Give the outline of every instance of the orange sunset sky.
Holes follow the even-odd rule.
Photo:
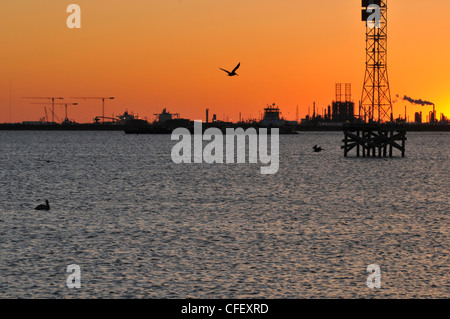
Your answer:
[[[365,28],[361,18],[361,0],[131,0],[15,0],[0,2],[0,122],[35,121],[44,116],[44,105],[34,105],[23,96],[62,96],[69,102],[71,96],[115,96],[115,100],[106,102],[106,115],[119,114],[126,110],[150,119],[165,107],[185,118],[204,119],[206,107],[220,119],[237,120],[241,111],[243,118],[257,118],[266,104],[277,103],[286,119],[295,120],[297,104],[302,119],[315,100],[318,109],[326,108],[334,98],[335,83],[352,83],[352,98],[357,104],[361,96],[365,66]],[[436,104],[437,113],[450,114],[450,0],[389,0],[389,45],[388,64],[392,98],[397,94],[430,101]],[[101,101],[79,101],[80,106],[69,109],[69,118],[81,122],[91,122],[94,116],[101,115]],[[71,2],[81,6],[81,29],[68,29],[66,8]],[[394,116],[403,115],[406,104],[411,121],[416,110],[427,114],[432,108],[418,106],[399,100],[394,105]],[[219,67],[231,70],[240,61],[239,77],[229,78]],[[64,116],[63,107],[55,107],[55,113],[62,120]]]

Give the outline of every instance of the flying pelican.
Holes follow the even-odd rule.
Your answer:
[[[325,149],[321,149],[323,148],[317,146],[316,144],[315,146],[313,146],[314,153],[315,152],[320,152],[324,150]]]
[[[50,210],[50,208],[48,200],[46,200],[46,205],[42,204],[37,206],[36,208],[35,206],[35,210],[46,210],[46,211]]]
[[[224,69],[220,68],[220,69],[228,74],[229,77],[230,75],[230,77],[238,75],[236,72],[236,70],[240,67],[240,63],[232,70],[234,71],[230,72]]]

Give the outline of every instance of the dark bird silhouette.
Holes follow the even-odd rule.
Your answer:
[[[38,159],[38,161],[49,163],[54,163],[57,161],[51,160]]]
[[[45,200],[46,204],[44,205],[45,204],[38,205],[36,208],[35,206],[35,210],[46,210],[46,211],[50,210],[50,208],[48,200]]]
[[[323,148],[319,147],[316,145],[314,146],[313,147],[314,152],[320,152],[324,150]]]
[[[236,72],[236,70],[240,67],[240,63],[230,72],[224,69],[220,68],[220,69],[228,74],[229,77],[230,75],[230,77],[238,75]]]

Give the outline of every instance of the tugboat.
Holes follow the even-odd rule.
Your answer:
[[[279,134],[298,134],[295,132],[295,128],[291,123],[280,116],[281,114],[279,107],[274,103],[272,105],[268,105],[264,110],[264,114],[263,119],[259,122],[259,126],[265,128],[263,127],[270,128],[279,128]]]
[[[280,127],[285,125],[286,121],[280,117],[281,112],[280,111],[279,106],[278,108],[274,102],[272,105],[267,105],[267,106],[264,110],[264,116],[260,123],[261,126],[266,127]]]

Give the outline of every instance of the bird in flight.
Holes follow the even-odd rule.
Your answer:
[[[229,77],[230,75],[230,77],[238,75],[236,72],[236,70],[240,67],[240,63],[230,72],[224,69],[220,68],[220,69],[228,74]]]

